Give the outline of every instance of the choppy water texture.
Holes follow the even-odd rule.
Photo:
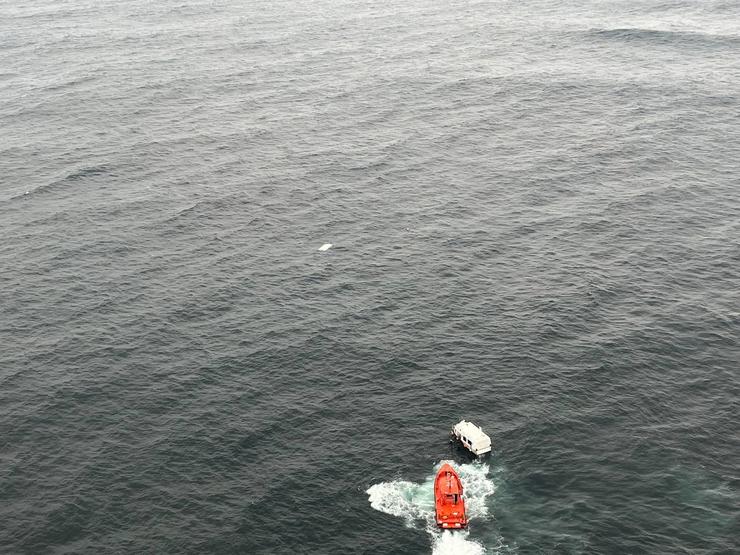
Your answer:
[[[740,498],[738,414],[740,341],[740,6],[736,1],[332,1],[44,0],[22,3],[0,0],[0,551],[8,553],[139,553],[374,554],[447,552],[713,554],[737,551]],[[381,484],[427,485],[436,462],[449,456],[446,432],[460,416],[474,420],[493,436],[495,448],[483,479],[490,489],[467,535],[435,535],[423,521],[373,508],[369,491]]]

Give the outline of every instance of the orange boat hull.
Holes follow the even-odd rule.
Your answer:
[[[468,523],[465,511],[465,505],[463,495],[463,488],[459,477],[453,468],[449,464],[444,463],[438,472],[434,483],[435,505],[435,519],[438,527],[444,529],[462,529],[467,527]]]

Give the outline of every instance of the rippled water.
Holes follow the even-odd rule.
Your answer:
[[[491,553],[729,553],[738,549],[740,340],[740,10],[737,2],[633,0],[619,2],[318,0],[314,2],[42,0],[23,4],[0,0],[0,551],[10,553],[424,553],[476,549]],[[463,416],[489,431],[496,446],[483,478],[492,488],[467,536],[435,535],[423,521],[375,509],[368,491],[380,484],[426,484],[438,460],[450,457],[446,430]]]

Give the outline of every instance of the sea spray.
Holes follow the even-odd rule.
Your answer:
[[[437,529],[432,532],[432,555],[481,555],[486,552],[485,548],[479,543],[469,539],[469,531],[457,531],[453,532],[448,530],[441,531]]]
[[[434,513],[434,498],[432,486],[432,482],[420,484],[404,481],[394,481],[392,482],[384,482],[371,486],[367,491],[371,506],[377,510],[395,516],[404,518],[408,526],[412,527],[416,521],[432,520]]]
[[[371,486],[367,491],[371,506],[376,510],[402,518],[409,527],[424,528],[431,536],[432,551],[434,555],[477,555],[485,553],[484,547],[469,538],[469,531],[441,531],[434,525],[434,495],[433,490],[434,478],[442,463],[434,466],[434,472],[420,484],[402,480],[379,483]],[[453,463],[463,484],[468,518],[473,519],[487,516],[486,497],[494,493],[495,486],[488,476],[488,465],[476,463],[458,465]]]

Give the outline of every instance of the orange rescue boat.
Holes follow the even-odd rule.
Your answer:
[[[463,496],[463,488],[459,476],[449,464],[445,463],[441,467],[436,476],[434,485],[435,503],[435,516],[437,527],[445,529],[462,529],[467,527],[468,523],[465,512],[465,506]]]

